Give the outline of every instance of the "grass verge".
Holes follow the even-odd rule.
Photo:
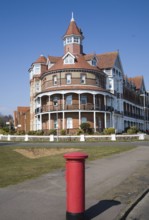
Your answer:
[[[46,173],[50,172],[56,169],[63,168],[65,167],[65,161],[62,153],[58,155],[42,157],[35,159],[30,159],[22,155],[15,151],[13,150],[18,149],[25,149],[36,150],[36,148],[34,147],[24,147],[26,148],[20,147],[8,147],[4,146],[6,147],[0,147],[0,187],[4,187],[22,182],[28,179],[34,178]],[[109,156],[113,154],[117,154],[126,151],[130,150],[134,148],[134,146],[118,146],[96,147],[92,146],[88,147],[84,147],[80,146],[81,151],[86,152],[89,156],[88,160],[93,160]],[[57,150],[62,148],[57,148]],[[79,148],[78,145],[77,148]]]

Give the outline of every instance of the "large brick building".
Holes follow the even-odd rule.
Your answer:
[[[25,131],[23,132],[28,133],[30,130],[30,107],[22,106],[18,106],[16,111],[14,111],[14,126],[16,131]]]
[[[30,130],[43,130],[58,129],[59,131],[63,129],[67,130],[67,133],[76,133],[77,130],[82,122],[88,122],[96,133],[98,130],[99,132],[108,127],[114,127],[118,133],[125,130],[126,127],[135,125],[140,129],[145,131],[148,127],[148,111],[149,103],[148,94],[145,88],[144,81],[142,76],[131,78],[126,77],[123,71],[121,60],[118,51],[102,54],[85,54],[83,50],[83,41],[84,37],[82,31],[78,27],[73,17],[63,37],[64,55],[60,57],[50,56],[46,57],[42,55],[34,62],[32,64],[29,70],[30,76]]]

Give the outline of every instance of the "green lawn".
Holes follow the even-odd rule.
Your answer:
[[[25,180],[37,177],[41,175],[49,172],[55,169],[62,168],[64,168],[65,164],[65,159],[63,158],[63,154],[58,154],[60,155],[42,157],[37,159],[30,159],[14,151],[14,150],[19,148],[17,147],[0,147],[0,187],[4,187],[9,185],[16,184]],[[87,161],[105,157],[108,156],[130,150],[134,148],[133,146],[128,147],[128,146],[113,147],[109,146],[105,147],[97,147],[91,146],[89,147],[80,147],[81,151],[88,153],[89,157]],[[28,149],[32,149],[30,150],[37,149],[34,147],[28,147]],[[24,147],[20,148],[19,149],[27,149],[27,147],[23,148]],[[59,149],[61,148],[56,148]]]

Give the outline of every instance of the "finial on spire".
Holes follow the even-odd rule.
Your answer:
[[[74,21],[73,13],[72,11],[72,16],[71,21]]]

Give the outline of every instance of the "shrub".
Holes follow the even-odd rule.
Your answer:
[[[30,131],[29,130],[28,135],[35,135],[36,133],[36,131]]]
[[[36,135],[43,135],[44,133],[44,131],[42,130],[38,130],[37,132],[36,130]]]
[[[127,128],[127,133],[130,134],[136,134],[138,132],[138,128],[135,126],[131,126],[128,130]]]
[[[77,131],[77,135],[83,134],[85,132],[81,129],[78,129]]]
[[[62,129],[60,133],[62,134],[60,135],[66,135],[66,130],[64,129]]]
[[[57,130],[55,129],[50,129],[49,131],[49,135],[50,134],[56,135],[57,134]]]
[[[104,132],[105,135],[115,134],[115,128],[109,127],[111,128],[105,128],[103,132]]]
[[[25,133],[25,131],[23,130],[19,130],[21,131],[17,131],[17,135],[24,135]]]
[[[86,122],[85,122],[81,124],[80,127],[84,132],[84,133],[88,133],[88,132],[90,128],[90,124]]]

